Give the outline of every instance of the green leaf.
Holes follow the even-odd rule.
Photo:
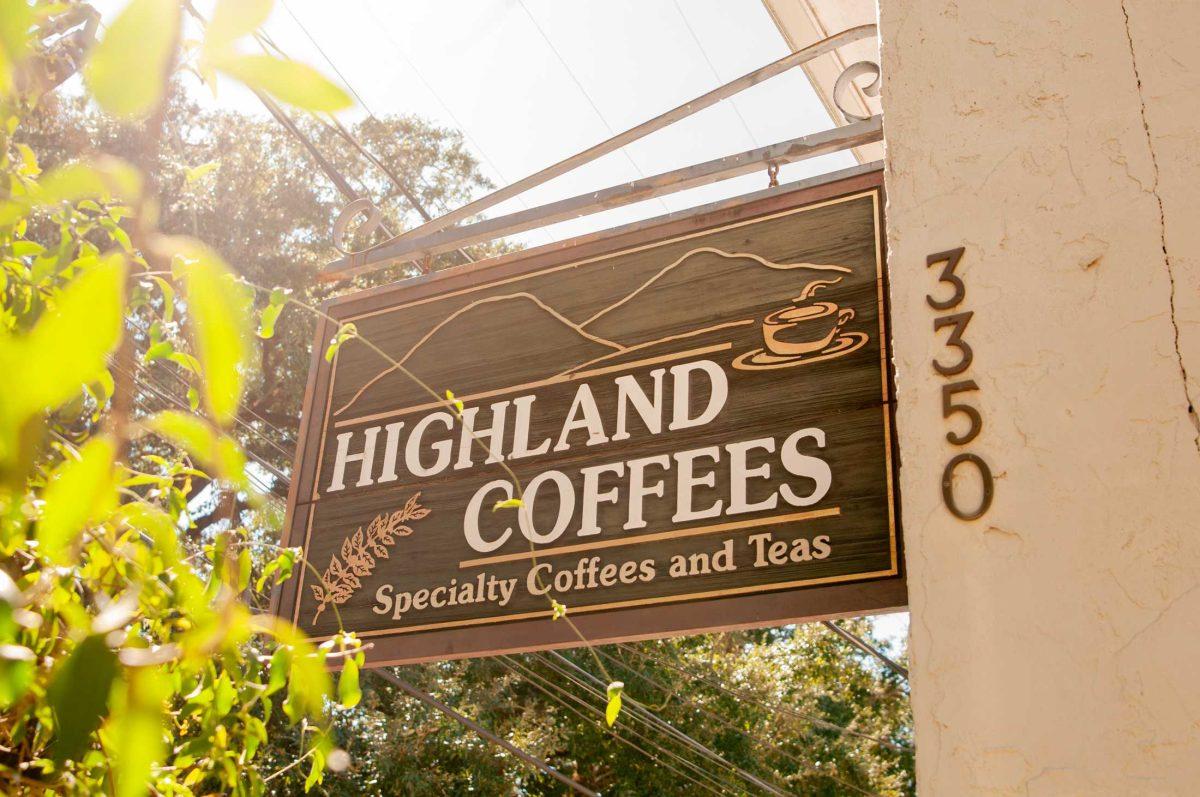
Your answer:
[[[282,645],[276,649],[270,660],[268,687],[266,692],[267,696],[274,693],[285,687],[291,663],[290,649]]]
[[[207,28],[204,43],[204,54],[208,60],[218,60],[226,54],[237,40],[253,32],[266,21],[273,7],[273,0],[221,0],[217,3]]]
[[[193,387],[189,387],[187,391],[187,398],[190,409],[194,412],[194,411],[198,410],[200,403],[200,396],[198,391]]]
[[[69,548],[87,524],[108,514],[116,505],[113,466],[116,450],[115,442],[106,435],[92,439],[80,449],[80,459],[67,459],[54,471],[43,494],[44,508],[37,530],[40,551],[57,564],[67,564]]]
[[[84,386],[101,378],[106,369],[106,357],[116,346],[121,336],[125,273],[125,261],[121,255],[112,255],[80,274],[57,297],[54,306],[45,312],[28,335],[11,341],[11,346],[0,345],[0,373],[21,373],[20,385],[9,386],[0,397],[0,416],[7,408],[15,417],[11,419],[19,424],[29,414],[59,405],[76,396]]]
[[[276,58],[265,54],[235,56],[223,59],[216,65],[223,71],[253,89],[266,92],[277,99],[301,109],[316,112],[332,112],[350,107],[352,103],[349,95],[310,66],[298,62]]]
[[[0,0],[0,96],[7,95],[12,88],[12,79],[16,67],[28,54],[30,41],[29,30],[34,20],[33,10],[27,0]]]
[[[159,288],[163,298],[163,321],[170,322],[174,319],[175,303],[175,294],[174,287],[166,280],[161,277],[156,276],[152,278]]]
[[[314,740],[310,753],[311,763],[308,776],[305,781],[304,789],[307,794],[314,786],[322,783],[326,765],[327,755],[331,750],[332,744],[327,733],[321,733]]]
[[[347,658],[339,678],[338,687],[338,697],[342,707],[351,708],[358,704],[361,699],[362,695],[359,683],[359,668],[357,662],[352,658]]]
[[[169,686],[164,674],[151,666],[126,669],[126,689],[118,694],[120,698],[107,727],[107,747],[113,758],[117,797],[142,797],[146,794],[154,764],[163,761],[165,750],[163,735],[163,703],[169,693]]]
[[[179,411],[170,410],[156,414],[144,422],[145,427],[185,449],[207,467],[226,479],[240,486],[246,486],[245,458],[236,442],[221,434],[201,418]]]
[[[274,335],[276,323],[286,304],[290,290],[280,288],[276,288],[271,291],[269,303],[262,311],[258,336],[263,339],[271,339]]]
[[[510,498],[494,502],[492,512],[496,511],[500,509],[519,508],[523,506],[523,501],[519,498]]]
[[[11,660],[5,659],[0,661],[0,710],[6,710],[25,695],[34,678],[35,670],[35,662],[27,660]]]
[[[228,672],[222,672],[214,684],[213,690],[214,694],[213,709],[220,718],[229,713],[233,706],[237,696],[237,692],[233,685]]]
[[[607,703],[605,715],[607,724],[610,727],[614,724],[620,713],[622,705],[622,694],[624,686],[623,682],[617,681],[612,681],[607,688]]]
[[[79,760],[87,748],[92,733],[100,726],[108,707],[111,686],[117,673],[117,659],[115,653],[109,649],[100,635],[92,635],[82,641],[59,668],[48,690],[48,698],[55,717],[56,731],[50,750],[53,760],[59,764],[67,760]]]
[[[342,345],[349,340],[357,337],[357,329],[355,323],[345,323],[340,326],[337,332],[332,339],[324,355],[326,362],[331,362]]]
[[[176,43],[180,21],[180,3],[175,0],[132,0],[109,26],[103,39],[94,47],[84,68],[84,76],[97,102],[106,110],[116,115],[132,117],[146,116],[156,105],[164,93],[166,74]]]
[[[87,199],[135,201],[141,195],[141,177],[136,168],[121,159],[110,156],[104,156],[88,161],[76,161],[54,169],[46,174],[39,182],[35,193],[32,198],[38,205],[50,205],[62,202],[76,202]]]
[[[10,577],[0,570],[0,710],[6,710],[25,695],[34,678],[36,656],[29,648],[13,643],[19,630],[13,615],[15,610],[23,601],[23,596]]]
[[[198,376],[202,375],[202,369],[198,360],[193,356],[185,352],[175,351],[166,358],[175,363],[186,370]]]
[[[174,352],[174,345],[169,341],[161,341],[150,346],[146,351],[143,357],[143,361],[148,363],[160,359],[168,359]]]
[[[227,426],[234,419],[243,389],[244,369],[252,358],[250,312],[245,294],[233,278],[231,271],[218,254],[197,242],[175,239],[174,243],[183,258],[183,272],[186,279],[189,321],[188,325],[197,355],[205,376],[203,387],[208,408],[218,423]]]
[[[187,184],[193,184],[201,180],[207,175],[218,168],[220,162],[215,160],[207,162],[196,167],[185,167],[185,176]]]
[[[246,590],[249,585],[252,574],[253,563],[251,554],[248,548],[242,548],[238,556],[237,567],[238,565],[238,579],[237,588],[238,592],[242,592]]]
[[[273,632],[280,645],[290,648],[286,660],[288,667],[288,693],[283,705],[284,712],[293,724],[305,716],[316,718],[322,717],[325,697],[331,693],[330,677],[325,667],[325,654],[320,651],[294,626],[286,621],[279,620],[274,623]],[[272,681],[274,681],[274,659],[272,665]]]

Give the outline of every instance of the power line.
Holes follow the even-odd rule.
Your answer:
[[[531,765],[562,783],[577,793],[590,797],[600,797],[597,793],[578,782],[564,775],[544,761],[496,735],[486,728],[426,692],[415,687],[388,670],[380,668],[373,671],[376,676],[392,684],[410,696],[448,716],[487,740],[501,747]]]
[[[851,632],[831,621],[822,621],[823,625],[860,650],[874,657],[880,661],[887,667],[907,680],[909,676],[908,669],[897,663],[877,648]]]
[[[670,771],[679,777],[690,782],[711,793],[718,795],[722,792],[715,791],[705,783],[699,781],[657,756],[625,738],[614,729],[609,729],[611,737],[631,748],[648,759],[653,763]],[[603,729],[603,723],[598,719],[589,717],[581,710],[575,706],[568,703],[552,692],[542,684],[519,672],[512,666],[504,662],[500,662],[514,674],[523,677],[525,681],[551,700],[562,706],[585,723],[590,724],[594,723],[598,727]]]
[[[405,182],[360,142],[331,113],[328,119],[314,113],[309,115],[339,135],[351,145],[370,164],[374,165],[384,173],[423,219],[427,222],[432,220],[432,215],[426,210],[421,201]],[[348,89],[362,102],[360,95],[347,80],[327,54],[321,49],[312,35],[298,18],[292,13],[293,18],[325,59],[346,84]],[[291,132],[302,140],[306,147],[320,162],[324,160],[316,150],[315,145],[311,145],[290,119],[285,121],[272,111],[273,115]],[[263,31],[257,31],[254,35],[265,52],[268,45],[282,57],[291,61],[290,56]],[[463,248],[458,248],[458,253],[468,263],[475,261]],[[370,118],[379,124],[383,124],[363,102],[364,109]],[[383,224],[379,227],[389,238],[393,236]],[[355,198],[344,189],[339,185],[347,199]],[[327,173],[332,169],[331,164]]]
[[[166,408],[177,408],[186,411],[190,411],[190,406],[184,401],[168,393],[163,389],[140,377],[137,372],[131,372],[112,361],[112,367],[132,380],[134,384],[140,386],[142,389],[160,400]],[[245,453],[280,483],[286,487],[289,483],[289,479],[265,459],[247,447]],[[268,488],[265,492],[269,495],[273,495],[273,490]],[[143,407],[149,409],[148,405],[143,402]]]
[[[655,763],[666,766],[692,783],[714,794],[722,794],[729,788],[727,784],[702,767],[661,744],[630,726],[626,725],[623,730],[660,751],[703,779],[681,772],[663,761],[657,756],[622,736],[615,728],[609,728],[608,732],[614,737],[630,746]],[[561,698],[549,693],[548,688],[564,695],[574,703],[578,703],[589,712],[593,712],[603,718],[605,711],[541,675],[512,657],[505,655],[497,656],[497,661],[512,671],[522,676],[526,681],[558,703],[573,708]],[[597,719],[597,725],[605,721]],[[579,710],[575,708],[576,714],[582,714]]]
[[[672,0],[675,7],[684,24],[717,82],[719,86],[725,83],[718,72],[685,13],[677,0]],[[758,147],[756,138],[749,128],[748,124],[738,108],[736,102],[730,98],[728,102],[740,121],[751,142],[752,147]]]
[[[134,385],[140,386],[144,390],[136,392],[133,398],[135,404],[139,405],[143,411],[150,415],[157,411],[143,395],[148,395],[159,400],[162,405],[159,410],[172,408],[177,405],[166,396],[153,388],[147,383],[138,379],[137,374],[132,374],[114,363],[111,363],[112,367],[125,375],[130,377]],[[259,489],[264,494],[278,500],[278,496],[273,495],[271,486],[265,483],[262,478],[247,470],[246,475]],[[246,451],[261,466],[265,469],[270,469],[270,465],[262,461],[250,451]]]
[[[688,678],[700,681],[733,697],[750,702],[771,712],[800,719],[823,729],[864,739],[897,752],[904,752],[911,749],[910,745],[892,742],[869,734],[838,725],[825,719],[801,712],[785,706],[768,704],[740,690],[734,690],[699,674],[687,670],[664,659],[639,650],[625,643],[618,643],[618,647],[641,658],[652,660]]]
[[[719,713],[703,705],[685,694],[680,699],[682,703],[692,707],[728,729],[733,731],[785,758],[800,767],[810,767],[810,763],[768,740],[741,727]],[[676,691],[656,679],[633,667],[626,661],[613,656],[605,651],[597,649],[600,655],[635,675],[639,678],[672,696]],[[832,777],[841,785],[864,794],[871,794],[858,787],[839,778]]]
[[[288,14],[299,27],[324,59],[338,76],[368,114],[369,116],[374,117],[373,113],[364,99],[353,87],[348,79],[338,68],[291,8],[285,0],[280,1]]]
[[[245,411],[281,437],[286,442],[294,442],[294,438],[291,432],[273,423],[268,419],[258,414],[252,407],[244,406]],[[172,369],[165,368],[164,372],[170,376],[180,385],[186,389],[192,386]],[[126,320],[136,329],[146,335],[150,334],[149,327],[139,324],[135,316],[128,316]],[[295,454],[282,448],[268,438],[263,437],[270,443],[286,458],[291,458]],[[236,418],[248,431],[262,435],[260,431],[255,429],[240,418]]]
[[[778,797],[786,797],[786,792],[731,762],[710,748],[663,719],[630,696],[626,696],[625,700],[629,705],[630,713],[640,715],[644,722],[664,732],[698,754],[749,784]],[[591,690],[601,695],[606,694],[606,684],[595,676],[556,651],[550,651],[541,655],[545,665],[587,690],[589,685],[553,663],[550,659],[557,661],[590,683]]]
[[[537,20],[526,5],[524,0],[518,0],[518,2],[546,44],[554,54],[568,75],[583,95],[611,137],[616,135],[596,103],[570,67],[558,49],[553,43]],[[632,158],[627,149],[622,146],[621,151],[640,177],[645,177],[644,173]],[[669,208],[660,196],[657,201],[669,213]]]
[[[467,141],[477,150],[481,157],[504,183],[509,183],[508,179],[482,146],[471,134],[468,127],[460,120],[440,94],[426,78],[423,72],[411,58],[405,53],[404,49],[391,33],[384,22],[375,11],[372,2],[368,1],[363,5],[378,25],[378,29],[393,46],[396,53],[440,106],[450,120],[459,130]],[[518,197],[518,201],[524,206],[529,207],[522,198]]]

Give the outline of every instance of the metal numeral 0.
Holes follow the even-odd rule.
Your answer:
[[[942,485],[943,500],[950,512],[960,519],[970,521],[982,517],[990,507],[994,493],[994,480],[989,467],[982,458],[972,452],[961,452],[952,458],[947,464],[943,472]],[[958,466],[965,462],[969,462],[975,466],[978,471],[982,485],[982,496],[979,506],[972,512],[964,512],[958,504],[953,487],[954,473]]]

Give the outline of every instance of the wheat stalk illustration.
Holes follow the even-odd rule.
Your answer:
[[[361,578],[372,574],[379,559],[389,559],[388,547],[394,545],[397,538],[411,535],[413,530],[409,523],[426,517],[431,511],[418,503],[420,491],[411,497],[401,509],[378,514],[367,526],[365,533],[362,526],[343,540],[339,557],[336,553],[331,558],[329,566],[321,576],[321,585],[309,584],[318,605],[311,621],[313,625],[329,604],[343,605],[361,586]]]

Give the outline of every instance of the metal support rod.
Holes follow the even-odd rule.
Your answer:
[[[384,669],[371,670],[377,676],[392,684],[414,698],[450,717],[483,738],[501,747],[537,769],[561,782],[577,793],[589,797],[600,797],[597,793],[561,773],[544,761],[532,755],[499,737],[476,722],[425,692],[418,689],[394,674]]]
[[[404,235],[377,248],[339,258],[326,267],[325,276],[346,277],[371,269],[439,254],[468,244],[480,242],[687,189],[716,182],[763,168],[764,164],[782,164],[806,159],[882,140],[882,117],[874,116],[864,121],[799,137],[734,155],[716,159],[498,217],[413,238]]]
[[[876,658],[892,670],[907,680],[909,676],[908,669],[897,663],[885,654],[856,635],[844,629],[831,621],[822,621],[822,624],[862,651]]]
[[[839,47],[877,34],[877,25],[869,24],[850,28],[783,57],[688,102],[531,175],[398,236],[396,242],[427,235],[459,222],[482,211],[618,149],[674,122],[688,117],[727,98],[783,72],[835,50]]]

